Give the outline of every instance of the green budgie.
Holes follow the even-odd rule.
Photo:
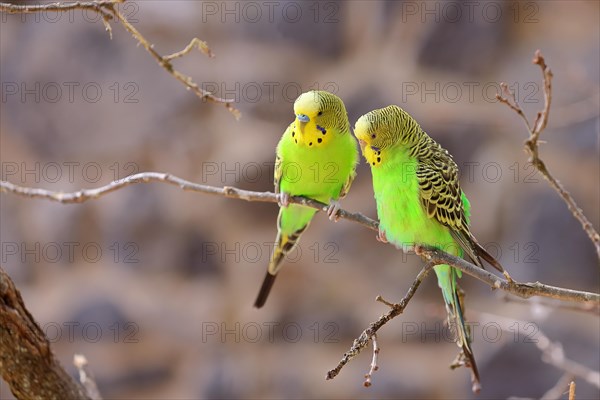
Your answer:
[[[341,99],[335,95],[324,91],[310,91],[300,95],[294,104],[295,121],[288,126],[277,146],[274,176],[275,191],[281,194],[280,209],[277,221],[278,232],[266,275],[254,306],[259,308],[264,305],[285,257],[294,247],[317,211],[312,208],[289,203],[289,196],[303,196],[329,204],[328,214],[330,219],[335,220],[339,209],[338,199],[344,196],[348,191],[355,175],[355,168],[358,161],[358,152],[356,141],[352,136],[345,106]]]
[[[379,240],[391,243],[406,250],[413,248],[415,244],[430,245],[457,256],[463,256],[463,252],[477,265],[483,268],[481,257],[504,274],[504,269],[477,241],[469,229],[470,203],[460,187],[458,177],[458,168],[451,155],[423,131],[419,125],[408,113],[397,106],[392,106],[372,111],[360,117],[356,123],[354,133],[358,140],[365,159],[371,167],[374,193],[377,205],[377,212],[380,223]],[[455,328],[457,345],[463,350],[458,362],[472,368],[473,391],[478,391],[480,387],[478,371],[470,344],[470,333],[464,322],[463,307],[457,280],[462,272],[445,264],[434,267],[446,306],[449,323]]]

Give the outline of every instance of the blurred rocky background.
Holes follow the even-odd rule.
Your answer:
[[[314,88],[336,92],[346,102],[351,123],[371,109],[397,103],[414,115],[426,131],[450,151],[462,170],[462,186],[473,204],[472,231],[517,279],[598,292],[600,284],[597,261],[592,245],[563,202],[528,163],[522,146],[527,132],[516,114],[494,99],[500,81],[506,81],[531,119],[543,105],[540,69],[530,63],[536,49],[541,49],[555,75],[553,105],[541,155],[596,227],[600,226],[599,109],[600,60],[599,3],[591,1],[456,2],[392,1],[277,1],[273,2],[151,1],[128,1],[119,8],[163,55],[180,50],[195,36],[207,41],[217,57],[211,60],[196,51],[173,64],[219,96],[232,97],[243,115],[238,122],[223,106],[202,102],[156,64],[120,25],[113,23],[112,41],[93,12],[1,15],[0,44],[2,94],[0,126],[2,178],[16,184],[65,191],[96,187],[135,172],[162,170],[199,183],[236,186],[257,191],[271,190],[274,149],[283,130],[293,118],[292,105],[298,94]],[[403,314],[380,331],[380,366],[369,389],[361,386],[371,360],[370,350],[347,365],[333,382],[323,379],[363,329],[387,310],[374,296],[399,301],[420,268],[421,261],[376,241],[373,232],[344,220],[334,224],[318,215],[277,282],[264,310],[251,307],[264,273],[275,233],[277,206],[184,192],[163,184],[136,185],[79,206],[0,195],[2,263],[22,292],[26,303],[51,340],[56,354],[71,373],[73,353],[85,353],[105,399],[284,398],[472,398],[468,370],[447,368],[458,351],[444,326],[445,310],[434,278],[430,276]],[[460,281],[467,294],[467,318],[474,323],[474,349],[482,377],[481,398],[542,397],[564,373],[545,363],[535,345],[541,332],[563,345],[566,356],[599,371],[600,322],[595,315],[512,302],[467,276]],[[352,190],[342,207],[375,217],[370,172],[362,161]],[[577,398],[599,398],[599,389],[577,378]],[[12,399],[9,389],[2,383],[0,397]]]

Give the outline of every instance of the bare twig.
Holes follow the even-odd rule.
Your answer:
[[[104,17],[111,18],[110,8],[115,4],[124,2],[126,0],[100,0],[96,1],[78,1],[66,3],[62,3],[58,2],[46,4],[22,4],[0,3],[0,12],[4,12],[10,14],[26,14],[42,12],[65,12],[77,9],[95,11]]]
[[[20,293],[6,272],[0,266],[0,366],[0,372],[4,381],[8,383],[13,394],[19,399],[90,399],[82,386],[72,379],[56,359],[53,354],[48,340],[44,333],[26,307]]]
[[[519,104],[516,98],[514,93],[510,91],[506,83],[502,82],[500,86],[502,90],[502,95],[496,93],[496,97],[500,102],[505,104],[518,114],[524,122],[529,132],[531,129],[529,122],[527,118]]]
[[[84,386],[89,397],[93,400],[102,400],[102,398],[96,384],[95,380],[88,367],[88,362],[85,356],[81,354],[75,354],[73,362],[79,372],[79,377],[80,383]]]
[[[204,54],[211,58],[215,57],[211,50],[208,46],[207,43],[197,38],[193,38],[188,45],[184,49],[180,51],[166,56],[162,56],[163,60],[170,61],[176,58],[179,58],[184,56],[191,52],[195,47]]]
[[[539,400],[560,400],[565,392],[566,392],[565,388],[567,388],[572,381],[573,377],[570,373],[564,373],[554,386],[545,393]]]
[[[126,177],[95,189],[85,189],[70,193],[58,191],[53,191],[37,188],[31,188],[19,186],[6,181],[0,181],[0,192],[7,192],[27,197],[45,199],[67,204],[72,203],[79,203],[98,198],[104,195],[130,185],[142,183],[157,182],[167,183],[178,187],[183,190],[223,196],[249,201],[278,203],[279,195],[271,192],[258,192],[245,190],[232,187],[218,187],[194,183],[167,173],[151,172],[143,172]],[[341,209],[337,216],[360,224],[377,232],[378,226],[377,222],[359,213],[351,213]],[[289,202],[303,205],[324,211],[328,210],[328,205],[314,200],[302,197],[291,197]]]
[[[379,369],[377,362],[378,356],[380,349],[377,342],[377,335],[375,333],[371,338],[373,348],[373,353],[372,360],[369,371],[365,376],[365,382],[362,384],[366,387],[371,387],[371,378],[374,372]]]
[[[416,292],[422,281],[431,269],[432,264],[427,264],[419,273],[413,282],[408,291],[398,304],[394,304],[387,302],[378,296],[376,300],[380,301],[390,306],[391,310],[382,316],[376,321],[370,324],[368,328],[364,330],[358,338],[354,340],[352,347],[344,354],[341,360],[336,367],[327,373],[326,378],[328,380],[335,378],[341,370],[350,360],[354,358],[365,348],[366,348],[379,329],[389,321],[402,313]]]
[[[436,264],[448,264],[486,283],[493,288],[499,289],[523,298],[529,298],[535,296],[539,296],[581,303],[586,303],[591,302],[596,304],[600,304],[600,294],[556,287],[537,282],[522,283],[514,281],[510,282],[472,264],[461,258],[456,257],[435,248],[426,246],[417,246],[423,258]]]
[[[576,385],[574,381],[572,381],[569,386],[569,400],[575,400],[575,395]]]
[[[0,3],[0,12],[12,14],[20,13],[53,12],[64,12],[77,9],[94,11],[101,15],[105,27],[112,39],[112,31],[109,21],[113,19],[120,23],[166,71],[183,84],[202,100],[223,104],[238,120],[241,114],[233,105],[233,100],[218,97],[212,93],[203,89],[188,76],[176,70],[170,62],[174,59],[186,55],[195,47],[208,56],[214,57],[207,44],[197,38],[193,38],[186,48],[178,52],[165,56],[159,54],[153,46],[127,19],[116,6],[126,0],[105,0],[84,2],[80,1],[69,3],[54,3],[42,5],[23,5],[4,3]]]
[[[232,187],[218,187],[194,183],[167,173],[149,172],[143,172],[126,177],[95,189],[85,189],[69,193],[53,191],[37,188],[31,188],[19,186],[6,181],[0,181],[0,191],[33,198],[41,198],[62,203],[80,203],[93,199],[97,199],[104,195],[133,184],[156,182],[166,183],[177,186],[183,190],[234,198],[249,201],[267,202],[278,203],[280,195],[269,192],[255,192]],[[510,282],[476,266],[459,257],[453,256],[438,249],[426,246],[416,246],[417,253],[424,259],[435,264],[447,264],[459,269],[494,288],[499,289],[523,298],[528,298],[534,296],[540,296],[581,303],[592,302],[600,305],[600,294],[555,287],[538,282],[528,283]],[[338,217],[358,223],[378,233],[378,222],[358,213],[353,213],[340,209],[338,213]],[[302,197],[291,197],[289,202],[314,208],[318,210],[327,211],[328,205],[314,200]]]
[[[547,126],[552,98],[552,81],[553,75],[544,58],[538,49],[533,60],[533,63],[540,66],[543,75],[544,93],[544,106],[542,111],[538,112],[534,124],[530,125],[529,121],[522,109],[516,100],[514,93],[510,92],[506,84],[501,84],[503,94],[497,94],[496,97],[500,102],[505,104],[518,114],[525,122],[529,133],[529,137],[525,142],[525,148],[530,157],[529,161],[542,175],[549,183],[552,188],[559,194],[573,215],[580,223],[593,244],[595,248],[598,258],[600,259],[600,236],[583,212],[577,205],[574,199],[559,181],[551,174],[543,161],[539,156],[539,137],[541,133]]]

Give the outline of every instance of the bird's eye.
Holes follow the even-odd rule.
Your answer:
[[[324,113],[321,111],[320,111],[318,112],[318,116],[320,116]]]

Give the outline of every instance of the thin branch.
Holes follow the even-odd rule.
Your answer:
[[[352,347],[345,353],[337,366],[329,371],[326,376],[326,380],[334,379],[348,362],[354,358],[365,348],[366,348],[379,329],[392,319],[403,313],[404,310],[416,292],[422,281],[430,271],[432,264],[428,264],[421,270],[413,282],[408,291],[398,304],[394,304],[387,302],[378,296],[376,300],[380,301],[389,306],[391,310],[382,316],[376,321],[370,324],[368,328],[364,330],[358,338],[354,340]]]
[[[94,189],[84,189],[74,192],[68,193],[37,188],[31,188],[19,186],[6,181],[0,181],[0,191],[33,198],[40,198],[65,203],[80,203],[93,199],[97,199],[106,194],[134,184],[154,182],[166,183],[177,186],[183,190],[203,193],[250,201],[277,203],[280,199],[280,195],[269,192],[258,192],[245,190],[233,187],[218,187],[194,183],[167,173],[149,172],[135,174]],[[415,252],[425,260],[437,264],[448,264],[476,278],[494,288],[506,291],[522,298],[529,298],[533,296],[540,296],[581,303],[590,302],[600,304],[600,294],[555,287],[538,282],[532,283],[521,283],[514,281],[510,282],[468,262],[461,258],[453,256],[435,248],[426,246],[415,246]],[[338,217],[358,223],[378,233],[378,222],[358,213],[353,213],[340,209],[338,213]],[[314,200],[302,197],[290,197],[290,203],[298,204],[324,211],[328,209],[328,205]]]
[[[571,400],[575,400],[575,395],[576,385],[574,381],[572,381],[569,386],[569,395],[568,399]]]
[[[162,56],[163,60],[170,61],[176,58],[182,57],[188,54],[195,48],[196,48],[204,54],[211,58],[214,58],[214,55],[206,42],[202,41],[197,38],[193,38],[188,45],[184,49],[180,51],[166,56]]]
[[[223,104],[233,115],[238,120],[241,114],[233,105],[233,100],[218,97],[212,93],[203,89],[188,76],[176,70],[171,63],[173,59],[184,56],[196,47],[202,52],[210,57],[215,57],[206,43],[197,38],[193,38],[186,48],[178,52],[165,56],[159,54],[153,46],[127,19],[116,6],[126,0],[105,0],[103,1],[93,1],[85,2],[79,1],[71,3],[54,3],[43,5],[23,5],[4,3],[0,3],[0,12],[12,14],[21,13],[52,12],[64,12],[77,9],[94,11],[101,15],[106,29],[112,39],[112,31],[109,21],[113,19],[120,23],[145,49],[157,62],[160,66],[194,93],[198,97],[203,100]]]
[[[101,396],[94,378],[88,367],[88,362],[85,356],[81,354],[75,354],[73,362],[79,372],[79,378],[80,382],[84,387],[89,397],[93,400],[102,400]]]
[[[570,373],[565,373],[557,382],[554,386],[545,393],[539,400],[560,400],[565,392],[566,392],[565,388],[568,388],[570,383],[572,382],[573,377]]]
[[[167,173],[149,172],[143,172],[126,177],[95,189],[85,189],[70,193],[58,191],[53,191],[37,188],[31,188],[19,186],[6,181],[0,181],[0,192],[8,192],[26,197],[41,198],[67,204],[72,203],[79,203],[98,198],[104,195],[130,185],[142,183],[157,182],[167,183],[178,187],[183,190],[223,196],[254,202],[266,202],[277,203],[280,195],[270,192],[258,192],[245,190],[227,186],[223,187],[218,187],[194,183]],[[374,231],[378,231],[378,222],[358,213],[352,213],[340,209],[337,216],[358,223]],[[290,197],[290,203],[300,204],[327,212],[329,205],[310,199],[302,197]]]
[[[76,9],[85,10],[92,10],[108,18],[112,18],[110,11],[110,7],[117,3],[122,3],[126,0],[99,0],[97,1],[84,2],[79,1],[68,3],[62,3],[58,2],[46,4],[22,4],[0,3],[0,12],[4,12],[10,14],[26,14],[42,12],[65,12]]]
[[[510,282],[468,262],[461,258],[454,256],[432,247],[424,246],[417,246],[416,249],[418,254],[422,255],[425,259],[436,264],[448,264],[474,277],[487,284],[493,288],[502,290],[522,298],[529,298],[535,296],[539,296],[581,303],[592,302],[600,305],[600,295],[595,293],[562,288],[548,285],[538,282],[533,282],[522,283],[514,281]]]
[[[369,371],[365,376],[365,381],[362,386],[368,387],[372,386],[371,380],[373,373],[379,369],[377,359],[378,361],[378,355],[380,351],[377,341],[377,335],[374,333],[371,339],[373,347],[373,353],[372,360]]]
[[[598,257],[600,260],[600,236],[583,212],[577,205],[574,199],[559,181],[552,175],[539,155],[539,137],[542,132],[547,126],[552,98],[552,81],[553,75],[544,58],[538,49],[533,60],[534,64],[539,65],[543,75],[544,95],[544,106],[542,111],[538,112],[534,124],[530,125],[529,121],[522,109],[516,100],[514,93],[510,92],[506,84],[501,84],[503,94],[497,94],[496,97],[501,103],[505,104],[518,114],[525,122],[529,133],[529,137],[525,142],[525,148],[530,157],[529,161],[542,175],[549,183],[552,188],[556,191],[567,205],[568,209],[579,222],[594,245]]]
[[[496,94],[496,98],[500,102],[505,104],[518,114],[524,122],[526,126],[528,131],[532,131],[531,130],[530,124],[528,119],[524,113],[517,100],[514,93],[509,90],[508,86],[505,82],[501,82],[500,85],[503,95],[499,94]]]

